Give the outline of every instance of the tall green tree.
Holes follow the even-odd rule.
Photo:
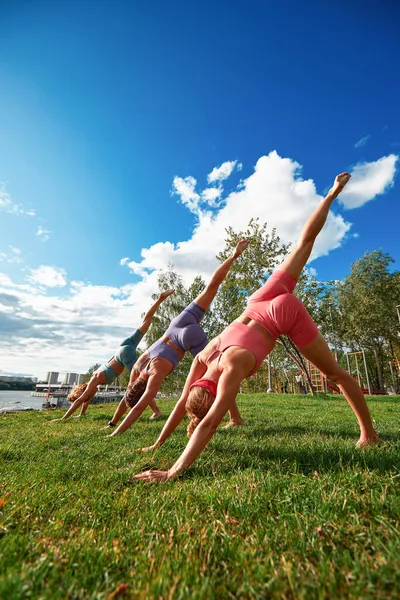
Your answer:
[[[352,264],[350,273],[338,287],[338,304],[341,321],[342,335],[347,345],[356,350],[364,348],[370,351],[374,355],[376,370],[375,375],[377,387],[384,389],[384,373],[389,355],[394,353],[394,349],[399,341],[399,326],[395,307],[400,303],[400,272],[391,270],[390,266],[393,262],[392,258],[381,250],[375,250],[366,254]]]

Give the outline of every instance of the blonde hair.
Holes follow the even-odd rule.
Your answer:
[[[80,397],[81,395],[85,390],[88,384],[86,383],[82,383],[81,385],[75,386],[67,397],[67,400],[73,403],[76,399]]]
[[[203,387],[197,386],[193,386],[190,390],[188,398],[185,407],[190,419],[187,429],[187,436],[190,438],[198,425],[202,421],[209,411],[214,402],[215,398],[208,390]]]

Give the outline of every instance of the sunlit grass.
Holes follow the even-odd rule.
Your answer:
[[[0,598],[105,599],[117,591],[132,599],[163,598],[179,599],[264,598],[398,598],[400,593],[400,442],[400,398],[390,397],[370,399],[370,408],[378,430],[385,442],[382,448],[354,449],[359,434],[355,418],[343,398],[272,395],[241,396],[239,406],[247,425],[242,429],[219,431],[195,465],[177,481],[153,486],[134,482],[132,474],[149,467],[166,468],[173,464],[186,443],[184,426],[161,448],[151,455],[137,453],[136,449],[154,442],[165,421],[150,422],[146,415],[124,435],[110,440],[103,429],[115,407],[107,406],[90,407],[86,418],[51,424],[46,423],[58,413],[28,413],[0,417]],[[165,415],[169,414],[174,401],[159,401]]]

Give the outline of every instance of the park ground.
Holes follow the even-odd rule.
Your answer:
[[[154,442],[166,419],[150,423],[147,412],[126,434],[110,440],[103,428],[113,411],[114,405],[90,407],[85,418],[49,424],[48,420],[63,411],[17,414],[0,416],[0,599],[27,599],[190,599],[196,600],[264,598],[300,599],[345,598],[364,599],[398,598],[400,594],[400,397],[372,397],[368,400],[375,425],[384,442],[380,448],[354,449],[358,438],[357,422],[342,396],[241,395],[238,404],[247,425],[241,429],[219,430],[199,460],[177,481],[151,485],[133,481],[133,474],[147,468],[169,468],[181,452],[186,440],[183,424],[164,446],[149,456],[136,450]],[[165,416],[172,410],[174,400],[159,401]]]

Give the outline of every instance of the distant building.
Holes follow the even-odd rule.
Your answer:
[[[83,382],[83,374],[73,373],[66,373],[64,376],[62,383],[64,385],[68,385],[72,386],[79,385]]]
[[[65,385],[75,385],[77,380],[78,374],[76,373],[66,373],[62,382],[64,386]]]
[[[47,375],[47,384],[51,385],[53,384],[57,384],[58,380],[59,372],[48,372]]]

